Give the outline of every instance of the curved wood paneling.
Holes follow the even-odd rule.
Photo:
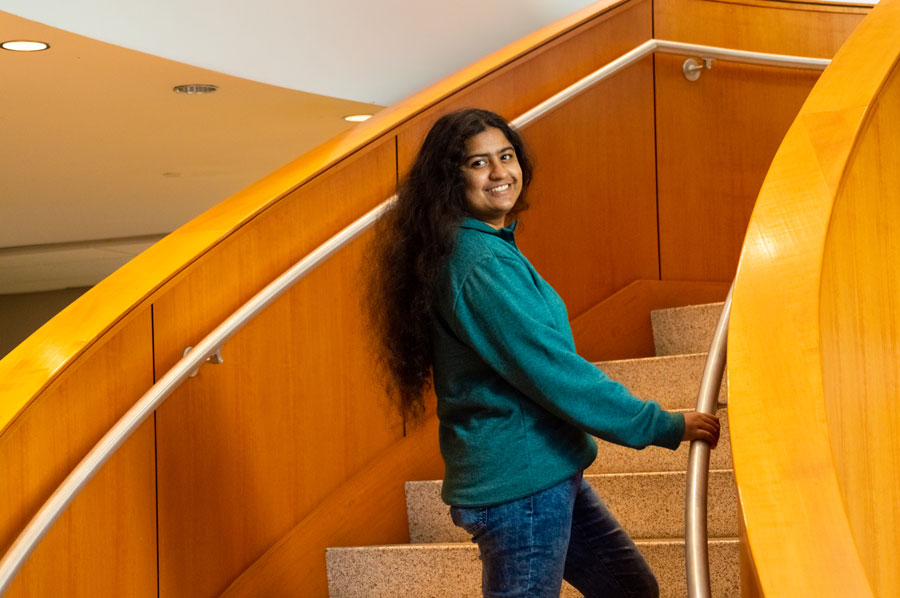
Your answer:
[[[46,499],[97,441],[153,382],[150,308],[146,309],[112,329],[107,342],[70,370],[67,376],[48,387],[4,433],[0,450],[0,546],[5,551]],[[5,596],[63,596],[70,597],[123,596],[148,598],[157,596],[154,449],[153,421],[149,421],[131,438],[86,487],[42,541]]]
[[[891,77],[871,107],[871,114],[863,129],[837,195],[826,242],[822,270],[820,321],[826,414],[835,466],[852,534],[876,596],[900,596],[900,567],[896,561],[900,550],[900,444],[897,439],[900,428],[900,244],[900,67],[894,66]]]
[[[365,325],[357,301],[365,239],[358,240],[304,280],[226,344],[223,365],[203,368],[156,413],[155,439],[149,424],[137,434],[73,508],[26,569],[16,591],[74,595],[83,587],[104,595],[136,595],[155,586],[158,558],[159,596],[217,595],[283,537],[335,541],[329,525],[341,530],[341,541],[389,541],[400,536],[396,488],[384,488],[353,517],[373,519],[384,500],[393,504],[391,520],[366,532],[348,531],[339,506],[376,454],[395,450],[433,456],[433,438],[402,441],[402,423],[384,404],[361,333]],[[405,167],[425,131],[441,113],[467,105],[483,105],[511,118],[652,36],[651,0],[603,1],[500,51],[394,107],[282,169],[190,222],[97,286],[0,362],[0,463],[0,475],[17,485],[0,512],[0,537],[7,545],[32,511],[118,415],[179,357],[232,311],[300,257],[392,193],[399,167]],[[523,131],[538,155],[533,209],[525,215],[520,241],[524,250],[569,303],[573,317],[637,279],[659,279],[659,232],[667,227],[656,207],[655,105],[653,60],[648,59],[571,101]],[[320,546],[303,546],[304,567],[321,587]],[[86,546],[85,564],[72,556]],[[151,485],[158,473],[158,501]],[[389,465],[393,476],[407,470]],[[104,569],[91,565],[107,558]]]
[[[764,184],[749,228],[736,284],[729,341],[729,362],[731,439],[749,549],[763,596],[897,596],[897,484],[900,460],[896,447],[897,365],[897,228],[885,204],[897,196],[898,116],[897,62],[900,58],[900,1],[884,0],[871,12],[819,81],[780,148]]]
[[[365,237],[354,242],[300,282],[227,343],[223,365],[204,368],[200,376],[181,387],[158,411],[160,582],[161,595],[215,596],[328,494],[378,452],[402,436],[402,423],[385,402],[360,333],[365,327],[357,291]],[[256,218],[253,225],[230,236],[154,301],[155,346],[159,367],[167,370],[185,350],[249,295],[327,238],[351,220],[355,205],[376,204],[395,187],[393,143],[386,142],[311,181]]]

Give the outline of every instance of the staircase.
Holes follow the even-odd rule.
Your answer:
[[[464,531],[454,526],[440,497],[441,481],[407,482],[406,489],[411,544],[405,545],[333,548],[326,551],[330,598],[477,598],[481,596],[479,551]],[[676,452],[654,446],[638,451],[599,441],[598,457],[584,476],[636,542],[658,578],[662,598],[686,597],[684,554],[684,502],[688,445],[684,442]],[[656,311],[651,314],[657,357],[598,363],[607,374],[626,385],[636,396],[655,398],[668,410],[693,410],[707,351],[722,303]],[[729,442],[727,414],[723,408],[718,414],[722,423],[720,446],[713,451],[710,465],[708,515],[710,571],[713,597],[740,597],[739,579],[737,501]],[[582,595],[564,582],[561,597],[577,597]]]

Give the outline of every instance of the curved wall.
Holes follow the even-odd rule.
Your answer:
[[[729,343],[730,418],[735,469],[743,510],[753,596],[896,596],[900,591],[896,557],[900,544],[897,506],[900,502],[900,453],[896,440],[900,422],[900,361],[897,350],[900,322],[898,315],[898,175],[900,104],[900,1],[884,0],[843,47],[810,96],[780,148],[764,185],[749,229],[736,283]]]
[[[410,433],[386,405],[360,334],[364,326],[358,303],[359,273],[366,240],[364,236],[302,281],[226,344],[223,365],[201,368],[200,375],[184,384],[107,466],[56,525],[24,569],[8,595],[219,595],[250,565],[262,561],[298,530],[319,542],[331,542],[339,528],[343,542],[405,542],[398,488],[379,486],[366,476],[369,470],[387,471],[391,480],[441,476],[434,435]],[[94,442],[184,351],[273,278],[334,233],[388,196],[426,129],[442,112],[471,104],[490,108],[510,119],[612,59],[672,27],[680,11],[667,11],[668,1],[601,2],[486,59],[282,169],[181,228],[92,290],[0,362],[0,475],[7,490],[0,498],[0,546],[8,546],[25,522]],[[572,318],[583,314],[636,281],[725,282],[735,269],[735,247],[747,218],[746,204],[759,186],[763,169],[815,75],[785,75],[780,68],[719,66],[691,88],[678,71],[676,57],[649,57],[523,130],[538,159],[533,208],[524,216],[519,245],[568,303]],[[748,26],[747,49],[778,50],[763,32],[782,21],[797,29],[822,14],[837,24],[799,49],[820,56],[834,50],[865,9],[767,3],[678,2],[680,10],[730,10],[734,18],[763,7],[767,17]],[[324,545],[314,545],[292,568],[303,573],[291,579],[310,596],[324,588]],[[698,185],[695,171],[717,142],[731,147],[715,176]],[[666,233],[696,221],[717,232],[705,241]],[[709,32],[702,19],[672,35],[681,41],[703,41]],[[704,121],[693,112],[712,102],[719,111]],[[364,502],[350,488],[363,487],[376,494]],[[360,528],[377,519],[370,534]]]

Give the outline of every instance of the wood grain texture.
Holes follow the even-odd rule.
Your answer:
[[[409,543],[404,485],[405,481],[443,478],[443,465],[438,446],[438,421],[432,417],[381,454],[365,469],[342,485],[248,569],[222,594],[222,598],[230,598],[267,596],[271,598],[299,596],[326,597],[328,592],[324,550],[329,547],[402,543]]]
[[[652,327],[649,314],[653,310],[724,301],[731,283],[725,282],[697,282],[640,280],[630,284],[571,321],[572,331],[579,354],[590,361],[601,361],[650,357],[655,355]]]
[[[556,290],[567,304],[570,318],[576,317],[634,280],[659,278],[658,256],[652,89],[652,58],[649,57],[568,102],[527,127],[523,133],[535,156],[536,167],[529,197],[532,207],[521,216],[521,228],[517,230],[517,244],[538,271]]]
[[[153,382],[150,308],[113,329],[104,347],[79,358],[66,377],[43,391],[0,437],[0,548],[4,553],[37,510],[106,431]],[[88,485],[53,527],[25,565],[7,593],[7,598],[56,596],[79,597],[114,596],[156,597],[156,537],[154,431],[152,419],[143,425]]]
[[[900,567],[896,566],[900,548],[900,444],[897,440],[900,424],[900,233],[900,68],[895,66],[884,88],[880,91],[858,140],[834,204],[823,257],[820,313],[826,413],[835,465],[850,526],[875,595],[900,596]]]
[[[224,365],[204,367],[199,376],[181,387],[158,412],[160,591],[163,596],[216,595],[330,493],[382,449],[402,436],[402,423],[383,398],[364,339],[359,277],[366,236],[339,252],[281,297],[224,346]],[[240,303],[363,210],[390,194],[395,178],[393,144],[388,142],[301,187],[215,248],[154,302],[155,345],[159,367],[166,370],[179,356]]]
[[[654,4],[654,36],[659,39],[717,46],[741,50],[824,58],[831,58],[872,8],[865,6],[832,5],[814,2],[789,2],[762,0],[656,0]]]
[[[823,251],[834,251],[834,263],[844,275],[852,272],[852,247],[828,249],[833,240],[828,226],[865,226],[865,215],[841,216],[842,188],[851,188],[848,164],[862,156],[867,132],[880,129],[872,108],[900,57],[900,1],[888,0],[879,4],[842,48],[809,97],[778,152],[764,184],[748,231],[735,291],[729,339],[730,424],[735,470],[747,532],[747,545],[764,596],[896,596],[895,567],[886,573],[884,563],[897,555],[891,520],[881,522],[873,544],[871,522],[848,503],[860,488],[855,484],[873,470],[896,466],[896,456],[865,455],[877,463],[851,472],[862,432],[884,433],[881,423],[862,431],[856,404],[848,415],[848,431],[836,414],[849,395],[834,392],[834,357],[855,361],[848,375],[857,394],[860,390],[858,347],[864,337],[850,336],[839,341],[853,348],[846,353],[829,345],[836,310],[825,300],[837,280],[823,262]],[[871,155],[863,160],[865,173],[871,175],[892,168]],[[884,490],[883,473],[866,481],[869,494]],[[880,376],[895,377],[896,355],[881,364]],[[852,301],[838,302],[842,313],[859,323]],[[891,310],[883,312],[881,331],[897,325]],[[897,109],[885,111],[895,132]],[[896,140],[889,139],[887,157],[896,156]],[[869,497],[861,509],[870,508],[882,499]],[[873,285],[878,288],[885,273],[878,270]],[[860,188],[872,192],[871,181],[862,181]],[[879,205],[877,197],[866,197],[871,206]],[[896,174],[890,174],[885,181],[896,185]],[[892,237],[890,226],[877,232]],[[896,252],[896,244],[878,248]],[[885,96],[885,101],[897,103],[896,97]],[[896,522],[896,511],[888,512]]]
[[[656,95],[661,274],[663,279],[682,280],[729,280],[734,276],[744,235],[762,182],[779,144],[819,75],[815,72],[717,62],[695,82],[688,82],[681,71],[686,56],[656,56]]]
[[[752,556],[751,556],[743,514],[739,506],[739,556],[741,598],[763,598],[763,594]]]
[[[682,65],[687,56],[656,56],[656,101],[661,279],[681,280],[731,280],[736,269],[744,234],[762,181],[779,144],[820,73],[816,72],[742,65],[719,60],[694,83],[683,77]],[[841,7],[779,2],[724,2],[704,0],[658,0],[654,5],[654,33],[661,39],[764,52],[831,58],[868,11],[866,7]]]

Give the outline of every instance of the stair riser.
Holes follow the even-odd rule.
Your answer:
[[[649,472],[686,471],[690,447],[690,443],[683,443],[677,451],[651,446],[639,451],[611,443],[598,441],[598,457],[585,472],[589,474]],[[729,426],[727,410],[723,409],[718,411],[721,425],[720,442],[716,449],[711,452],[710,469],[733,469],[732,457],[729,436]]]
[[[697,399],[706,359],[706,353],[658,358],[638,359],[604,362],[597,363],[598,367],[613,379],[623,384],[636,396],[643,399],[652,399],[660,403],[662,407],[669,410],[680,409],[696,409]],[[725,404],[727,395],[727,380],[722,383],[718,402]]]
[[[623,475],[590,475],[585,477],[614,515],[633,538],[679,538],[684,536],[684,511],[686,475],[682,472]],[[449,509],[440,498],[441,482],[408,482],[406,487],[411,543],[460,542],[470,539],[465,531],[453,524],[449,516]],[[733,537],[738,535],[737,500],[732,471],[711,471],[709,479],[708,517],[709,535],[714,538]]]
[[[709,351],[711,340],[723,307],[722,303],[660,310],[651,312],[651,321],[653,330],[655,349],[658,356],[687,354]]]
[[[481,566],[476,545],[456,544],[329,549],[326,556],[328,567],[329,597],[337,598],[481,598],[480,584]],[[660,598],[685,598],[687,594],[685,585],[684,546],[682,542],[656,543],[639,543],[638,546],[654,571],[660,586]],[[719,540],[710,543],[710,563],[713,595],[717,598],[739,598],[740,592],[737,583],[739,576],[737,540]],[[560,596],[568,598],[581,597],[580,593],[566,583]]]

